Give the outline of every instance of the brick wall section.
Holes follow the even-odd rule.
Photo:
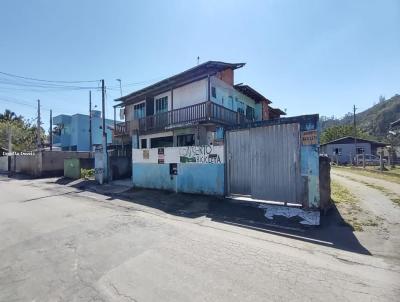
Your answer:
[[[262,120],[269,120],[270,116],[269,111],[269,107],[267,102],[266,101],[262,101]]]
[[[234,85],[234,73],[232,69],[228,69],[221,71],[216,74],[216,77],[220,79],[226,83],[232,86]]]

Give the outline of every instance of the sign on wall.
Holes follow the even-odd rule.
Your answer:
[[[318,140],[318,135],[317,130],[311,130],[309,131],[305,131],[301,132],[302,144],[303,145],[313,145],[317,144]]]
[[[220,164],[224,163],[224,146],[205,145],[201,146],[170,147],[164,148],[142,149],[132,149],[132,157],[133,163],[157,163],[161,164],[174,163],[186,163],[209,164]]]
[[[218,163],[216,164],[222,163],[219,154],[215,153],[212,145],[205,145],[203,146],[191,146],[179,148],[180,162],[183,163],[191,162],[198,163]]]
[[[165,160],[164,148],[158,148],[158,164],[164,164]]]

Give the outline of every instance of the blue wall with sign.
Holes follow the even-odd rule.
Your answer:
[[[194,193],[212,195],[224,195],[224,164],[208,164],[186,163],[177,163],[177,175],[170,175],[170,164],[144,163],[133,163],[132,168],[133,182],[134,186],[138,187],[167,190],[188,193]]]

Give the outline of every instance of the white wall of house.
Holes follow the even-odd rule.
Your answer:
[[[156,106],[156,99],[168,96],[168,110],[176,109],[196,104],[207,101],[208,82],[206,78],[174,89],[173,92],[173,109],[172,106],[172,99],[171,90],[159,94],[154,97],[154,106]],[[134,106],[140,103],[137,103],[126,106],[125,117],[125,121],[130,121],[134,119]],[[156,108],[154,107],[154,113]]]
[[[163,137],[173,136],[173,131],[169,131],[167,132],[163,132],[151,134],[145,135],[140,135],[139,138],[139,148],[142,148],[142,139],[146,139],[147,143],[147,146],[150,146],[150,141],[152,138],[156,138]]]
[[[238,103],[243,103],[245,109],[247,105],[254,108],[256,120],[261,119],[261,107],[252,99],[236,90],[235,88],[214,76],[210,77],[210,97],[212,101],[225,107],[232,110],[237,111],[238,107]],[[154,106],[156,106],[156,99],[168,96],[168,110],[177,109],[188,106],[204,102],[208,100],[208,80],[206,78],[177,88],[173,89],[173,105],[172,102],[172,97],[171,90],[166,91],[154,97]],[[134,105],[128,105],[126,108],[126,115],[125,120],[129,121],[133,119]],[[211,87],[216,87],[216,96],[214,99],[211,94]]]
[[[196,104],[201,103],[207,101],[208,82],[206,78],[186,85],[178,88],[174,89],[173,94],[173,108],[176,109]],[[169,101],[170,103],[170,98]]]
[[[164,155],[162,156],[164,159],[164,163],[179,163],[182,161],[181,157],[189,158],[192,159],[191,163],[202,164],[213,164],[217,163],[221,164],[224,163],[224,146],[201,145],[203,146],[170,147],[164,147]],[[158,152],[158,148],[152,148],[148,149],[132,149],[132,163],[158,163],[159,156]]]
[[[261,107],[257,105],[255,101],[247,96],[238,91],[232,86],[228,84],[214,76],[210,78],[211,83],[211,87],[216,87],[216,95],[215,99],[211,94],[211,100],[216,103],[225,107],[232,110],[237,111],[238,107],[238,102],[244,103],[244,107],[247,105],[255,109],[255,114],[256,120],[261,119]]]

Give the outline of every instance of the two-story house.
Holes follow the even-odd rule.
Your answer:
[[[130,144],[133,136],[133,145],[137,148],[153,148],[164,147],[219,144],[223,138],[223,128],[226,126],[267,119],[278,118],[285,113],[279,109],[270,108],[271,101],[248,85],[234,83],[234,73],[236,69],[243,67],[245,63],[229,63],[213,61],[209,61],[117,99],[118,104],[114,106],[115,110],[120,109],[124,116],[125,122],[117,123],[114,130],[114,141],[119,142],[125,145]]]
[[[89,115],[80,114],[68,115],[63,114],[53,117],[53,123],[55,126],[53,133],[53,147],[60,147],[63,151],[67,150],[72,151],[90,151],[90,140],[92,143],[92,147],[98,145],[102,145],[102,121],[101,112],[97,110],[92,110],[91,115],[91,133],[90,130],[90,119]],[[111,129],[114,123],[111,119],[106,119],[106,126],[107,142],[111,144],[112,134]]]

